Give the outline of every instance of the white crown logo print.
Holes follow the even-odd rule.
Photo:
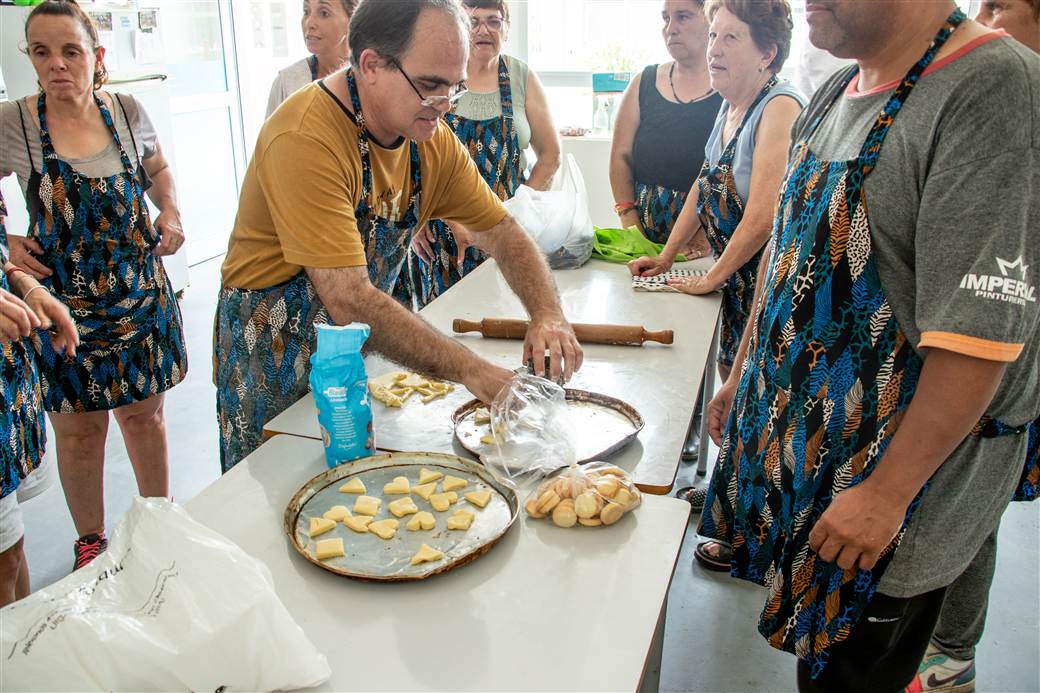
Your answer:
[[[1025,278],[1030,265],[1026,264],[1022,255],[1011,261],[996,257],[996,264],[1000,274],[981,274],[971,273],[965,274],[958,288],[973,292],[976,298],[999,301],[1024,306],[1028,303],[1036,303],[1037,299],[1036,286],[1028,283]]]

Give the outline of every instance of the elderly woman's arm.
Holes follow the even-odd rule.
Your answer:
[[[161,212],[153,223],[160,237],[160,244],[152,251],[155,256],[173,255],[185,241],[177,204],[175,183],[171,168],[164,156],[161,146],[156,142],[155,152],[141,162],[153,183],[147,194]]]
[[[552,119],[544,89],[534,70],[528,73],[525,111],[531,130],[531,144],[537,158],[527,182],[528,186],[537,190],[545,190],[549,188],[554,174],[559,168],[561,160],[561,143]]]
[[[705,276],[682,280],[682,286],[677,282],[676,287],[687,293],[702,294],[717,290],[738,270],[760,251],[769,239],[775,218],[777,194],[786,169],[791,127],[801,110],[801,105],[791,97],[780,96],[768,102],[758,126],[748,198],[743,216],[725,250]]]
[[[609,175],[613,195],[616,206],[635,202],[634,166],[632,156],[634,141],[640,123],[639,90],[641,75],[637,75],[629,85],[623,96],[616,119],[610,156]],[[620,213],[619,218],[623,227],[635,226],[645,233],[639,218],[638,212],[634,207]]]

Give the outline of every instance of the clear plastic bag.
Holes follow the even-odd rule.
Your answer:
[[[567,426],[565,393],[562,387],[543,378],[521,372],[496,398],[491,407],[491,423],[495,452],[483,458],[484,464],[501,479],[516,488],[538,485],[527,497],[524,510],[534,519],[549,517],[559,527],[612,525],[640,504],[642,495],[626,472],[602,461],[579,466]]]

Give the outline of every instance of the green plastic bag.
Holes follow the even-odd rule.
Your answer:
[[[613,263],[626,263],[634,259],[645,256],[657,257],[665,246],[649,241],[635,226],[624,229],[616,228],[603,228],[594,226],[594,238],[593,257]],[[675,257],[675,262],[686,262],[686,257],[680,254]]]

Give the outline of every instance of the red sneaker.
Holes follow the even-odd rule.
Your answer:
[[[101,553],[107,549],[108,542],[103,531],[101,534],[92,534],[86,535],[78,539],[74,544],[74,552],[75,558],[74,567],[74,571],[79,569],[87,565],[91,562]]]

